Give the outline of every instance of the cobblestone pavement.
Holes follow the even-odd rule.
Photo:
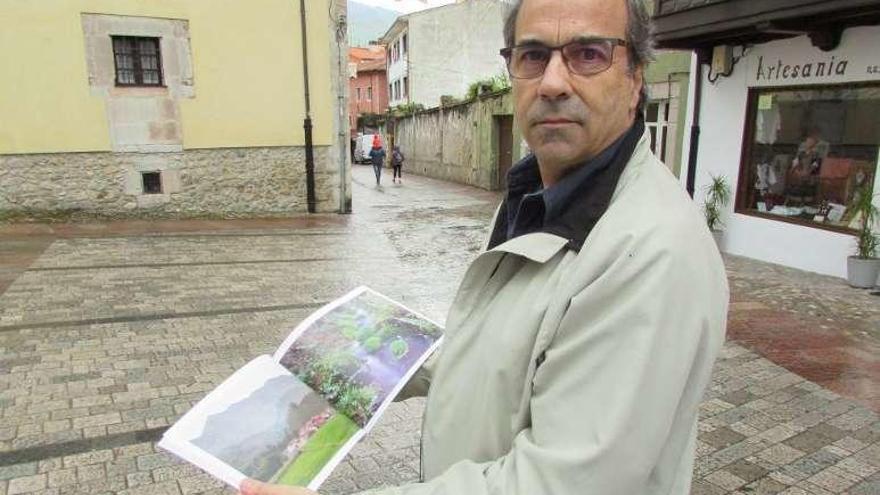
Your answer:
[[[843,280],[730,256],[726,258],[733,296],[728,333],[729,340],[739,343],[793,372],[832,391],[860,402],[876,412],[880,412],[880,298],[868,291],[851,289]]]
[[[404,186],[373,187],[370,167],[354,168],[355,215],[321,216],[284,221],[174,222],[41,226],[0,226],[0,494],[157,494],[232,493],[218,481],[154,448],[165,428],[234,370],[256,355],[274,350],[291,327],[324,302],[359,284],[367,284],[442,322],[459,278],[479,249],[498,195],[418,177],[407,177]],[[732,257],[727,259],[734,295],[731,316],[731,341],[725,347],[702,408],[693,494],[758,493],[866,495],[880,493],[880,427],[876,404],[879,298],[846,287],[841,281]],[[321,490],[327,494],[342,494],[382,485],[409,482],[418,478],[418,434],[423,402],[412,400],[392,406],[375,430],[352,452]],[[830,341],[832,353],[820,352]]]

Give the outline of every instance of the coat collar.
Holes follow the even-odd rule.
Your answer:
[[[597,171],[581,185],[577,193],[560,215],[548,223],[538,232],[524,235],[507,240],[507,199],[502,203],[496,216],[487,248],[493,251],[503,251],[523,256],[537,262],[543,263],[550,259],[563,247],[576,251],[580,250],[593,228],[608,208],[627,165],[637,153],[641,155],[642,150],[638,149],[648,145],[645,139],[645,128],[643,120],[639,117],[626,134],[608,165]]]
[[[519,236],[491,249],[489,252],[503,252],[518,255],[541,264],[546,263],[569,243],[568,239],[553,234],[542,232],[533,233]]]

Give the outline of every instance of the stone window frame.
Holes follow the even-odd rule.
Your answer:
[[[89,87],[91,94],[104,97],[121,96],[153,96],[159,94],[168,95],[176,99],[195,98],[194,68],[191,43],[189,37],[189,19],[179,19],[82,12],[81,17],[84,36]],[[154,86],[144,87],[117,86],[112,43],[112,36],[150,37],[159,39],[161,58],[162,82],[164,86],[158,87]]]
[[[146,195],[160,195],[165,193],[165,189],[163,186],[162,175],[162,171],[156,170],[152,170],[150,171],[144,171],[140,172],[141,176],[142,184],[142,190],[141,194]],[[147,176],[155,176],[158,180],[158,189],[154,190],[149,190],[148,185],[148,181]]]

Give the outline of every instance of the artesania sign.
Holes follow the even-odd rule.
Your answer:
[[[758,57],[755,79],[758,83],[783,80],[818,81],[840,77],[845,77],[850,67],[850,61],[846,59],[837,59],[834,55],[824,60],[807,61],[800,63],[791,63],[782,59],[767,59],[763,56]]]
[[[760,45],[751,53],[746,53],[749,60],[748,69],[749,86],[777,86],[815,84],[828,84],[880,80],[880,55],[875,48],[880,42],[880,29],[872,28],[854,28],[846,31],[842,44],[836,49],[830,52],[824,52],[812,46],[805,37]]]

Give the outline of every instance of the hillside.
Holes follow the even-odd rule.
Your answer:
[[[397,12],[379,7],[375,7],[359,3],[351,0],[348,4],[349,38],[349,44],[352,46],[366,46],[369,42],[377,39],[383,35],[393,23],[400,14]]]

